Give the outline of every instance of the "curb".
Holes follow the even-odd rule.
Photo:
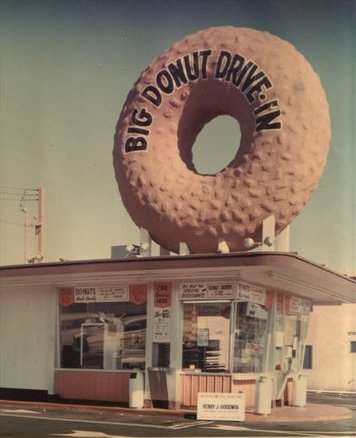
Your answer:
[[[259,415],[246,411],[244,423],[302,423],[326,421],[338,421],[352,418],[352,409],[326,404],[320,404],[308,403],[305,408],[286,406],[279,408],[274,408],[271,415]],[[153,408],[130,408],[110,406],[74,404],[62,403],[38,402],[6,400],[0,400],[0,406],[8,406],[29,407],[38,408],[44,410],[56,410],[60,409],[64,410],[93,411],[100,411],[108,413],[118,413],[132,415],[161,416],[187,418],[196,418],[196,410],[172,410]]]
[[[171,410],[155,408],[129,408],[117,406],[96,405],[84,404],[76,404],[57,402],[58,403],[48,402],[5,400],[0,400],[0,406],[8,406],[31,407],[46,410],[54,409],[89,411],[100,411],[116,413],[124,413],[130,415],[143,415],[158,416],[163,415],[167,416],[182,417],[186,415],[195,415],[197,411],[189,410]]]

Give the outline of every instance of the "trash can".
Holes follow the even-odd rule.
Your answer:
[[[129,408],[144,408],[144,377],[142,371],[135,371],[130,373],[129,380]]]
[[[293,388],[292,405],[295,406],[300,407],[304,407],[306,406],[307,394],[307,374],[297,373],[293,378]]]
[[[272,379],[267,376],[261,376],[256,383],[256,398],[255,413],[262,415],[271,415],[272,393]]]

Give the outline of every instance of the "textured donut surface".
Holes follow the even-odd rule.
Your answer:
[[[216,252],[220,242],[225,241],[232,252],[244,250],[243,242],[246,237],[261,239],[262,221],[271,215],[275,215],[277,235],[299,214],[318,184],[326,162],[330,140],[330,124],[328,104],[318,76],[302,55],[289,43],[268,33],[250,29],[224,26],[206,29],[186,37],[155,58],[139,78],[129,93],[117,124],[113,156],[116,177],[123,202],[133,220],[138,226],[149,230],[154,240],[167,249],[178,252],[180,242],[186,242],[192,253]],[[236,155],[225,168],[213,175],[199,174],[194,167],[192,149],[195,139],[205,124],[220,115],[230,115],[239,122],[241,131],[240,145],[236,140]],[[222,132],[220,143],[215,145],[218,151],[224,147],[224,136]]]

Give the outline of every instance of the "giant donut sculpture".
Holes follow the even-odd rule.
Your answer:
[[[268,33],[246,28],[216,27],[203,30],[186,37],[155,58],[141,75],[128,95],[117,124],[114,149],[114,167],[123,203],[136,224],[148,230],[154,240],[167,249],[178,253],[180,242],[186,242],[191,253],[217,252],[219,243],[225,241],[231,251],[244,250],[244,238],[260,239],[263,220],[274,214],[276,222],[276,234],[280,233],[302,209],[317,186],[325,165],[330,141],[330,124],[327,100],[317,75],[302,55],[289,43]],[[198,174],[192,160],[192,147],[196,137],[206,123],[221,115],[230,115],[240,123],[241,140],[235,157],[224,169],[213,175]],[[223,132],[216,149],[224,148]]]

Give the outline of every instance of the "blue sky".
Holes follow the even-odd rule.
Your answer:
[[[291,227],[291,251],[342,272],[356,272],[356,148],[355,144],[356,98],[356,2],[352,0],[118,0],[41,0],[1,0],[1,59],[1,166],[0,182],[2,194],[1,211],[1,264],[23,263],[24,259],[24,215],[19,209],[19,191],[11,202],[6,194],[14,188],[45,188],[45,261],[57,261],[60,257],[73,260],[110,257],[110,247],[114,245],[138,242],[140,234],[122,205],[117,188],[112,165],[112,153],[114,129],[128,91],[152,58],[189,33],[212,26],[231,25],[265,30],[291,42],[309,61],[320,77],[329,101],[332,126],[332,143],[327,165],[317,191]],[[217,120],[202,131],[200,143],[194,147],[198,169],[217,170],[229,162],[237,145],[233,143],[238,133],[230,121]],[[214,151],[212,138],[223,130],[231,141],[231,147],[222,153]],[[28,229],[27,252],[31,255],[36,253],[33,229]],[[36,213],[36,203],[26,203],[29,221]]]

